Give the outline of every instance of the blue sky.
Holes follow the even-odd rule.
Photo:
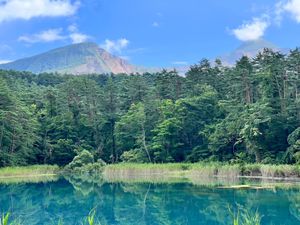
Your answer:
[[[69,44],[85,41],[92,41],[114,54],[127,59],[133,64],[156,67],[166,67],[196,63],[203,58],[214,58],[231,51],[244,42],[263,38],[283,48],[293,48],[300,45],[300,0],[179,0],[46,0],[0,0],[0,62],[12,60],[37,54],[51,49]]]

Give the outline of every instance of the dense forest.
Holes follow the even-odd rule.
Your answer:
[[[214,63],[204,59],[189,69],[185,76],[181,76],[175,71],[163,71],[151,74],[147,73],[142,75],[108,74],[98,75],[94,74],[77,76],[53,74],[32,74],[28,72],[0,71],[0,167],[14,165],[49,164],[66,165],[78,154],[84,150],[91,152],[96,159],[102,159],[108,163],[125,162],[149,162],[154,163],[179,162],[218,161],[234,163],[252,162],[269,163],[300,163],[300,49],[295,49],[286,55],[266,49],[252,59],[244,56],[232,67],[225,67],[219,59]]]

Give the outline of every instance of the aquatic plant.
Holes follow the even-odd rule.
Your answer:
[[[87,217],[87,219],[88,225],[94,225],[95,221],[95,217],[96,211],[94,210],[92,210]]]
[[[94,209],[90,211],[88,216],[84,219],[83,220],[82,225],[101,225],[98,221],[97,223],[95,219],[96,213],[96,212]],[[20,222],[16,220],[9,222],[11,213],[8,212],[4,214],[3,214],[1,218],[0,219],[0,225],[22,225],[21,222]],[[64,225],[63,219],[61,217],[57,223],[57,225]],[[25,222],[24,224],[26,224]]]
[[[3,214],[1,218],[0,219],[0,225],[21,225],[21,224],[20,222],[16,220],[11,222],[9,222],[10,217],[10,213],[9,212],[4,214]]]
[[[260,225],[261,223],[262,216],[259,213],[257,209],[255,212],[254,212],[248,209],[238,206],[238,208],[237,213],[232,212],[231,208],[229,206],[229,211],[232,217],[233,225]]]
[[[0,222],[0,225],[8,225],[8,221],[9,219],[10,213],[5,213],[7,214],[3,214]]]

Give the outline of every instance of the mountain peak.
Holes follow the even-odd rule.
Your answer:
[[[5,64],[0,65],[0,69],[11,69],[21,71],[29,71],[34,73],[53,72],[73,74],[110,73],[124,73],[128,74],[138,72],[138,67],[132,65],[123,59],[113,55],[101,48],[100,48],[98,44],[93,42],[82,42],[84,43],[73,44],[54,49],[44,53]]]
[[[271,49],[275,51],[280,51],[281,49],[274,44],[266,40],[262,39],[258,39],[258,40],[244,42],[237,48],[233,51],[219,58],[224,62],[225,65],[232,65],[243,56],[245,56],[245,55],[251,58],[254,57],[261,51],[265,48],[267,48]]]
[[[236,49],[237,50],[247,51],[260,50],[266,48],[275,49],[279,49],[276,45],[270,42],[263,39],[257,39],[259,40],[249,41],[245,42]]]

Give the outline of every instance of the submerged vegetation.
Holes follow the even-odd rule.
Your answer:
[[[238,206],[237,213],[235,214],[229,206],[229,212],[233,219],[233,221],[232,225],[260,225],[262,216],[256,210],[254,213],[250,210],[245,209]],[[82,220],[82,225],[101,225],[100,223],[96,221],[96,212],[95,210],[91,210],[88,216]],[[5,213],[7,214],[3,214],[1,219],[0,220],[0,225],[22,225],[22,223],[17,220],[11,221],[10,220],[10,213]],[[57,224],[58,225],[62,225],[64,224],[63,219],[60,219]]]
[[[254,214],[252,211],[242,208],[238,207],[237,214],[233,213],[231,209],[232,208],[229,208],[229,212],[233,218],[233,222],[232,225],[260,225],[261,223],[261,218],[262,218],[256,210]],[[82,220],[82,225],[101,225],[100,222],[96,222],[96,212],[95,210],[91,210],[88,216]],[[0,220],[0,225],[20,225],[25,224],[27,223],[22,223],[18,220],[10,221],[10,213],[5,213],[7,214],[3,214],[1,219]],[[57,224],[58,225],[62,225],[64,224],[63,219],[60,219]]]
[[[1,219],[0,220],[0,225],[25,225],[26,223],[27,222],[21,223],[20,221],[16,220],[10,221],[10,213],[5,213],[7,214],[3,214]],[[81,224],[84,225],[102,225],[98,222],[96,222],[95,215],[96,215],[96,211],[95,210],[91,210],[91,211],[87,217],[83,219]],[[63,219],[60,219],[57,224],[58,225],[64,225]]]
[[[231,209],[229,207],[230,214],[231,214],[233,218],[233,222],[232,225],[260,225],[262,216],[259,214],[257,210],[254,213],[250,210],[244,208],[238,207],[237,214],[233,213]]]

